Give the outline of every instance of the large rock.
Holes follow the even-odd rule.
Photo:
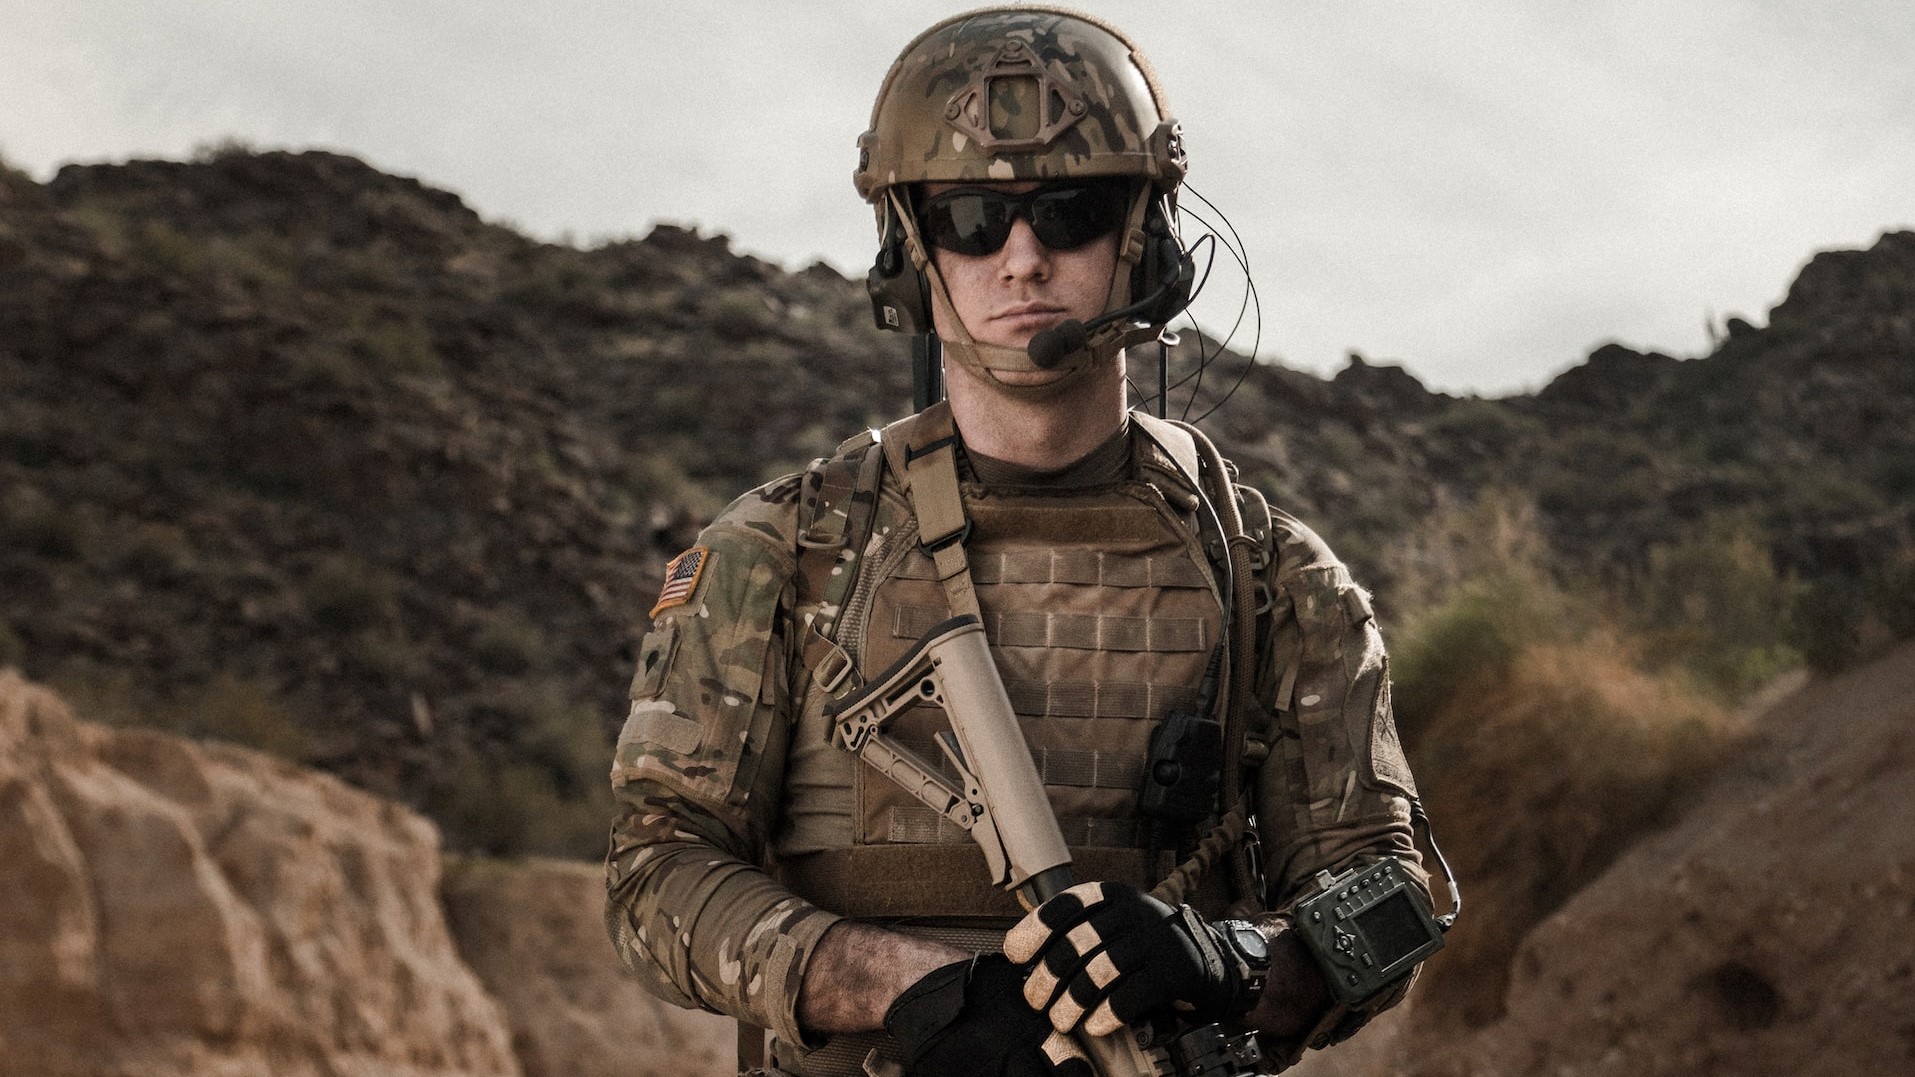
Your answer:
[[[458,859],[448,865],[443,891],[448,917],[462,952],[507,1011],[513,1042],[527,1077],[719,1077],[735,1073],[736,1027],[731,1020],[708,1013],[678,1009],[657,999],[625,977],[608,940],[602,913],[605,897],[603,867],[579,862],[535,859],[512,863]]]
[[[421,817],[328,777],[251,751],[78,722],[57,697],[0,670],[0,871],[8,892],[0,907],[0,1075],[120,1075],[421,1077],[520,1074],[500,1008],[460,959],[447,930],[438,897],[440,857],[437,831]]]

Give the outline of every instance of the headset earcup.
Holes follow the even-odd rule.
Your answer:
[[[882,248],[867,278],[867,290],[871,298],[875,323],[879,329],[916,334],[932,332],[928,298],[928,285],[923,276],[903,254],[902,243]]]
[[[891,208],[887,204],[880,240],[880,248],[867,277],[867,291],[872,301],[874,320],[879,329],[916,334],[933,333],[928,282],[909,257],[905,249],[904,230],[896,224]]]
[[[1151,324],[1166,324],[1183,311],[1189,302],[1195,274],[1194,261],[1171,229],[1161,200],[1154,198],[1146,209],[1144,222],[1145,250],[1132,272],[1131,291],[1132,300],[1137,301],[1154,293],[1168,282],[1173,285],[1163,298],[1149,308],[1145,315]]]

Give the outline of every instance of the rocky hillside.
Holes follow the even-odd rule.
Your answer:
[[[724,241],[674,229],[587,250],[538,243],[477,217],[454,196],[332,154],[227,153],[189,162],[66,167],[48,185],[0,168],[0,658],[58,686],[92,715],[266,747],[428,812],[456,849],[590,855],[601,840],[604,758],[662,563],[731,495],[903,410],[910,394],[900,341],[873,331],[860,286],[821,266],[795,274],[729,252]],[[1816,255],[1763,327],[1735,319],[1714,354],[1686,362],[1607,346],[1536,395],[1493,400],[1432,395],[1400,368],[1356,359],[1332,380],[1260,364],[1206,425],[1278,503],[1319,526],[1398,615],[1431,602],[1503,549],[1485,520],[1525,520],[1558,572],[1598,579],[1675,635],[1730,618],[1667,585],[1731,544],[1787,587],[1738,597],[1760,602],[1758,635],[1795,624],[1797,647],[1834,666],[1864,633],[1915,633],[1915,234],[1889,233],[1872,249]],[[1204,412],[1238,378],[1229,360],[1209,370],[1192,413]]]
[[[724,243],[673,230],[590,252],[540,245],[481,221],[451,196],[335,156],[267,154],[199,163],[68,169],[47,188],[8,174],[0,190],[0,661],[21,663],[113,717],[241,740],[319,764],[447,819],[461,848],[585,852],[602,841],[603,758],[660,569],[726,495],[894,410],[909,391],[883,357],[849,286],[833,273],[789,275],[727,253]]]

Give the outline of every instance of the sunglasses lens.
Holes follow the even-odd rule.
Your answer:
[[[1090,182],[1049,185],[1021,195],[1009,195],[993,190],[970,189],[945,192],[927,201],[920,216],[924,237],[933,245],[961,255],[980,256],[998,251],[1006,241],[1018,216],[1030,219],[1035,236],[1052,250],[1072,250],[1116,230],[1124,211],[1124,195],[1118,184]]]
[[[922,224],[926,238],[931,244],[956,253],[973,256],[988,254],[1002,247],[1011,231],[1015,207],[1000,194],[984,191],[953,191],[932,199],[925,207]]]
[[[1035,235],[1052,250],[1072,250],[1117,230],[1123,207],[1119,193],[1109,184],[1089,184],[1075,187],[1035,191],[1031,196],[1030,217]]]

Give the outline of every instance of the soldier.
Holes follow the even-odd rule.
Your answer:
[[[1188,301],[1192,267],[1171,226],[1185,163],[1183,141],[1143,55],[1118,31],[1085,15],[1039,6],[974,12],[944,20],[907,46],[886,77],[861,147],[855,186],[877,211],[881,249],[870,281],[880,324],[940,339],[949,401],[844,444],[835,456],[739,498],[670,566],[642,652],[612,775],[619,806],[608,859],[608,926],[621,960],[657,996],[772,1031],[773,1070],[803,1075],[1081,1072],[1073,1040],[1164,1015],[1257,1029],[1271,1068],[1347,1035],[1406,990],[1408,975],[1359,999],[1334,996],[1290,914],[1332,874],[1393,858],[1427,905],[1427,882],[1410,839],[1414,787],[1394,735],[1383,650],[1365,594],[1314,533],[1241,486],[1200,433],[1128,410],[1124,348],[1154,338]],[[978,614],[1083,884],[1029,911],[988,883],[982,855],[966,833],[833,743],[827,708],[906,653],[930,627],[965,611]],[[1194,812],[1149,806],[1146,787],[1184,769],[1199,795]],[[1152,736],[1172,720],[1219,732],[1210,751],[1179,756]],[[925,753],[944,716],[930,706],[903,713],[891,732]]]

